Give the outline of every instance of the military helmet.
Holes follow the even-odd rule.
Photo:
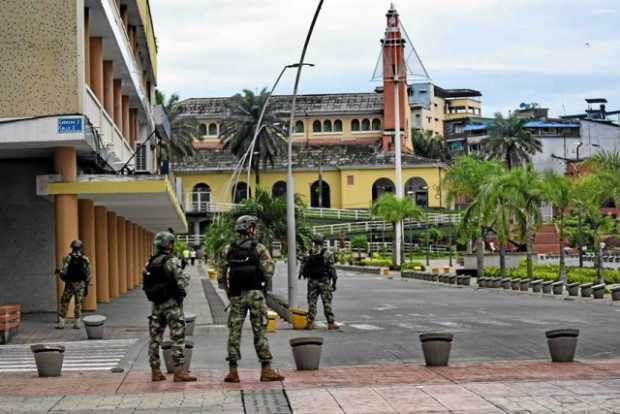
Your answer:
[[[242,232],[245,233],[251,227],[256,225],[258,221],[258,218],[254,216],[246,215],[245,215],[238,217],[235,223],[234,230],[238,232]]]
[[[323,234],[317,233],[315,234],[314,234],[312,238],[314,243],[317,244],[323,244],[324,240],[325,239]]]
[[[81,240],[77,239],[78,240],[73,240],[70,245],[70,247],[74,250],[79,250],[83,247],[83,243]]]
[[[175,236],[171,233],[166,231],[162,231],[157,233],[154,239],[154,245],[156,249],[173,248],[175,241]]]

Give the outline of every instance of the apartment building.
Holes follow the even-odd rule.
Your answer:
[[[52,273],[67,252],[71,240],[81,238],[93,265],[94,282],[84,303],[86,310],[95,310],[98,302],[107,302],[140,284],[141,267],[150,251],[153,233],[170,227],[178,231],[186,231],[186,221],[170,178],[158,174],[157,138],[170,132],[163,109],[154,104],[154,92],[157,81],[157,48],[148,0],[4,0],[0,16],[0,200],[0,220],[3,236],[0,240],[0,303],[20,303],[24,311],[54,311],[64,284]]]

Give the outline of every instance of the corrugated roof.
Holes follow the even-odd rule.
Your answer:
[[[487,125],[481,124],[468,124],[470,125],[466,125],[463,129],[463,132],[476,131],[482,130],[486,130],[487,129]]]
[[[570,123],[549,122],[545,121],[541,121],[535,120],[537,121],[530,121],[523,125],[526,128],[579,128],[579,124]]]

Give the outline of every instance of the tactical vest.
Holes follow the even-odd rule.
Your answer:
[[[87,263],[85,258],[81,255],[71,254],[70,257],[67,270],[64,278],[66,282],[77,282],[86,281],[88,277],[87,267]]]
[[[310,255],[305,259],[304,268],[304,277],[307,279],[322,280],[320,279],[328,278],[330,274],[328,263],[327,265],[324,255],[327,249],[323,248],[319,253]]]
[[[174,277],[166,268],[166,264],[173,256],[169,254],[156,254],[150,258],[143,272],[143,289],[149,301],[158,304],[165,302],[170,299],[182,300],[182,296],[180,290]]]
[[[242,291],[253,290],[263,290],[265,286],[265,278],[260,266],[260,258],[257,251],[258,242],[253,239],[248,239],[241,241],[236,241],[231,244],[227,254],[227,261],[230,267],[229,276],[229,293],[233,296],[238,296]]]

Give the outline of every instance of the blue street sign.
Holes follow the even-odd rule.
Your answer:
[[[58,133],[78,133],[83,132],[83,119],[78,117],[79,118],[58,118]]]

